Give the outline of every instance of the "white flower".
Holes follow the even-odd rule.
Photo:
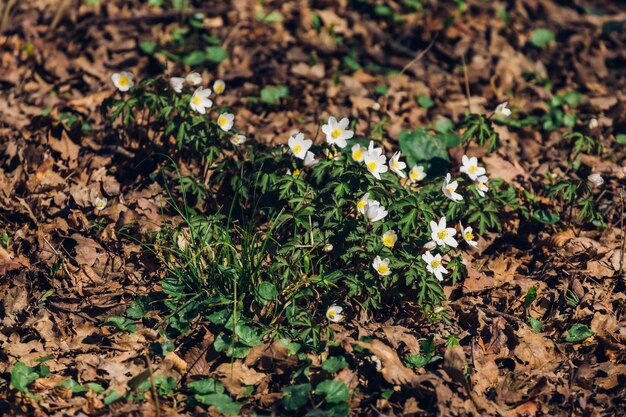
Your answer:
[[[384,276],[391,274],[391,271],[389,267],[390,260],[387,257],[383,260],[381,260],[380,256],[376,256],[372,264],[373,268],[376,270],[379,275]]]
[[[197,86],[201,84],[202,82],[202,76],[197,72],[190,72],[185,78],[185,82],[193,86]]]
[[[381,220],[387,216],[388,212],[386,211],[384,206],[381,206],[379,202],[375,200],[368,200],[365,207],[364,213],[367,219],[372,223],[377,222],[375,221]]]
[[[478,244],[473,233],[473,228],[470,226],[464,228],[462,224],[459,221],[459,225],[461,232],[462,236],[466,243],[475,248],[479,245]]]
[[[234,134],[230,139],[230,141],[233,145],[238,146],[244,144],[247,140],[246,136],[245,136],[242,134]]]
[[[208,98],[211,94],[211,89],[203,89],[202,87],[198,87],[194,92],[190,100],[190,104],[191,108],[201,114],[205,114],[207,108],[211,108],[213,104],[212,100]]]
[[[326,317],[329,321],[334,322],[338,322],[342,321],[344,317],[341,313],[343,310],[343,308],[339,306],[334,305],[330,307],[329,307],[327,311],[326,312]]]
[[[355,162],[362,162],[364,159],[365,154],[367,151],[367,149],[359,144],[354,144],[351,149],[351,153],[352,157]]]
[[[369,150],[367,154],[365,154],[363,161],[364,161],[368,170],[373,176],[379,180],[381,179],[380,174],[388,171],[388,167],[385,165],[386,161],[386,157],[382,153],[382,148],[380,153],[378,153],[378,149]]]
[[[381,155],[383,154],[383,150],[382,147],[375,147],[374,141],[372,141],[370,140],[368,147],[367,152],[372,154]]]
[[[184,78],[180,77],[171,77],[169,83],[173,90],[177,93],[181,93],[184,85]]]
[[[213,90],[214,90],[216,94],[222,94],[225,90],[225,88],[226,86],[224,81],[220,79],[219,79],[215,81],[213,85]]]
[[[379,103],[377,102],[376,102],[372,104],[371,108],[375,111],[379,111],[381,107]]]
[[[316,159],[315,160],[315,156],[313,152],[307,151],[304,159],[303,164],[306,167],[310,167],[318,163],[320,161]]]
[[[443,277],[442,274],[446,274],[449,272],[444,268],[442,263],[442,259],[440,254],[433,256],[429,250],[422,255],[422,259],[426,262],[427,266],[427,270],[435,275],[435,276],[439,281],[443,281]]]
[[[595,118],[591,118],[588,125],[590,130],[591,128],[592,130],[598,127],[599,125],[599,123],[597,119]]]
[[[120,91],[125,92],[134,86],[133,78],[134,78],[133,74],[129,72],[124,71],[119,73],[114,73],[111,78],[116,88]]]
[[[224,131],[228,131],[233,127],[234,121],[234,114],[230,113],[223,113],[218,117],[217,122],[218,126]]]
[[[365,214],[365,210],[368,202],[369,200],[369,193],[365,193],[359,200],[356,205],[357,207],[357,211],[362,214]]]
[[[511,110],[506,106],[508,106],[508,102],[504,102],[500,104],[495,108],[494,113],[501,116],[508,117],[511,115]]]
[[[417,165],[412,167],[408,174],[409,180],[413,183],[423,180],[426,176],[426,174],[424,170],[424,167],[420,165]]]
[[[446,217],[441,217],[438,223],[434,221],[430,221],[431,232],[431,236],[432,240],[436,242],[438,246],[443,246],[447,245],[453,247],[458,247],[458,242],[453,237],[456,233],[455,229],[446,227]]]
[[[98,197],[96,197],[94,203],[94,205],[95,209],[99,211],[104,209],[106,207],[107,203],[107,199],[103,197],[102,198]]]
[[[395,244],[397,241],[397,235],[394,230],[389,230],[383,234],[382,237],[382,241],[383,245],[389,248],[393,248]]]
[[[326,133],[326,140],[328,144],[336,144],[339,148],[344,148],[347,144],[346,140],[352,138],[355,132],[347,129],[349,122],[349,118],[342,118],[339,122],[332,116],[328,118],[328,123],[322,126],[322,130],[325,135]]]
[[[593,173],[587,177],[587,180],[590,185],[595,187],[599,187],[603,185],[604,184],[604,180],[601,175],[597,173]]]
[[[462,164],[463,164],[460,168],[460,172],[466,174],[472,181],[476,181],[479,176],[485,175],[486,171],[484,167],[479,167],[478,164],[477,158],[475,157],[468,158],[467,155],[463,155],[462,160]]]
[[[389,163],[389,169],[395,173],[402,178],[406,178],[406,173],[402,170],[406,168],[406,162],[404,162],[398,161],[401,155],[399,151],[398,151],[390,158]]]
[[[304,139],[304,135],[302,133],[298,133],[288,138],[288,145],[290,149],[294,156],[300,159],[305,159],[307,152],[312,144],[312,140]]]
[[[459,194],[455,192],[458,187],[458,181],[450,182],[451,178],[450,172],[448,173],[445,178],[444,182],[442,186],[442,190],[445,196],[455,201],[460,201],[464,198]]]
[[[332,244],[328,243],[323,247],[323,251],[327,253],[329,253],[333,251],[334,250],[334,246]]]
[[[481,197],[484,197],[486,192],[489,190],[487,183],[488,183],[488,177],[485,175],[478,177],[475,183],[474,183],[476,188],[478,192]]]

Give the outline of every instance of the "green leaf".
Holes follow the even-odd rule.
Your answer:
[[[184,64],[188,65],[189,66],[196,66],[204,62],[206,57],[206,55],[201,51],[193,51],[184,57],[183,60]]]
[[[284,20],[284,16],[280,12],[275,10],[267,14],[262,14],[264,13],[257,14],[257,19],[262,22],[266,24],[274,24],[282,22]]]
[[[530,42],[535,46],[539,48],[543,48],[551,42],[555,40],[555,34],[551,30],[544,28],[540,28],[533,31],[530,36]]]
[[[194,395],[194,399],[203,404],[214,407],[221,413],[229,415],[238,415],[240,412],[241,404],[235,401],[229,396],[225,394],[221,393],[217,394],[198,395]]]
[[[97,383],[91,382],[85,384],[87,388],[88,388],[93,391],[97,394],[100,394],[104,392],[105,390],[105,388],[101,385]]]
[[[206,47],[206,60],[212,63],[217,64],[229,58],[229,54],[224,48],[216,46]]]
[[[34,368],[32,368],[20,361],[19,361],[14,364],[11,370],[11,384],[14,388],[23,393],[28,393],[28,386],[40,377],[39,373],[35,372]]]
[[[256,289],[256,298],[262,305],[266,305],[268,302],[276,300],[278,296],[278,292],[273,284],[269,282],[262,282]]]
[[[115,390],[113,389],[104,397],[103,401],[105,405],[109,405],[117,401],[122,398],[123,398],[123,396]]]
[[[342,58],[342,60],[343,64],[349,69],[354,72],[359,70],[360,68],[361,70],[361,66],[359,63],[354,57],[347,55]]]
[[[347,368],[348,364],[346,360],[343,356],[334,356],[330,357],[322,363],[322,369],[330,373],[335,373],[342,369]]]
[[[146,315],[150,310],[150,298],[146,296],[140,296],[134,300],[128,308],[125,313],[128,318],[136,320],[140,319]]]
[[[428,96],[422,95],[418,95],[417,100],[418,104],[422,107],[426,109],[429,109],[434,106],[434,103],[432,99]]]
[[[538,320],[534,318],[529,316],[528,319],[528,323],[535,333],[540,333],[542,329],[543,325],[543,323]]]
[[[208,378],[206,379],[200,380],[188,383],[187,388],[194,394],[199,394],[203,395],[208,394],[224,394],[224,389],[223,385],[219,382],[212,378]]]
[[[417,164],[425,164],[430,168],[437,168],[433,174],[437,174],[440,171],[444,172],[447,167],[449,159],[448,153],[444,144],[439,140],[421,129],[417,129],[411,132],[409,131],[403,131],[400,135],[399,140],[400,150],[405,156],[409,166]]]
[[[454,127],[453,123],[450,119],[446,118],[438,118],[434,125],[434,130],[440,133],[447,133],[452,131]]]
[[[156,51],[159,45],[155,42],[151,42],[143,41],[145,42],[140,42],[139,47],[142,52],[148,55],[153,55]]]
[[[344,382],[335,380],[326,380],[319,384],[314,392],[318,395],[323,395],[327,403],[335,403],[344,402],[348,400],[349,396],[349,391],[347,386]]]
[[[572,343],[576,343],[581,342],[590,337],[594,335],[593,331],[587,326],[583,324],[578,323],[571,326],[565,339],[568,342]]]
[[[537,296],[538,287],[534,286],[529,289],[529,290],[525,296],[524,301],[524,306],[525,308],[529,308],[536,298]]]
[[[129,333],[132,333],[136,331],[136,327],[132,320],[124,317],[117,316],[113,316],[106,319],[105,325],[109,325],[116,328],[117,330]]]
[[[306,384],[294,385],[283,388],[283,393],[285,394],[282,400],[283,407],[288,411],[295,411],[301,408],[307,404],[309,399],[309,393],[311,389],[311,385],[308,383],[304,383]]]
[[[552,225],[556,224],[560,221],[560,217],[558,213],[552,212],[545,210],[538,210],[533,213],[533,218],[538,221],[545,224]]]
[[[621,144],[626,145],[626,134],[618,134],[617,133],[616,138],[617,143]]]
[[[289,88],[286,86],[276,86],[274,87],[267,87],[263,88],[260,92],[260,101],[267,104],[274,104],[279,103],[280,99],[285,98],[289,96]]]
[[[80,394],[84,393],[88,391],[88,389],[82,386],[72,379],[67,379],[56,385],[58,386],[65,387],[71,389],[73,395],[74,394]]]

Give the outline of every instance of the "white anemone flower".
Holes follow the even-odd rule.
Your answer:
[[[359,200],[356,205],[358,213],[365,214],[365,210],[368,202],[369,200],[369,193],[365,193]]]
[[[184,85],[184,78],[180,77],[171,77],[169,83],[173,90],[177,93],[181,93]]]
[[[442,258],[440,254],[433,256],[429,250],[422,255],[422,259],[426,262],[427,270],[435,275],[435,276],[439,281],[443,281],[443,277],[442,274],[447,274],[448,272],[444,266],[443,267]]]
[[[382,241],[383,245],[389,248],[393,248],[398,238],[397,239],[397,235],[394,230],[389,230],[383,234],[382,237]]]
[[[328,123],[322,126],[322,131],[326,136],[326,140],[328,144],[335,144],[340,148],[344,148],[347,144],[346,140],[350,139],[354,136],[354,132],[348,129],[347,128],[349,124],[349,118],[343,118],[338,122],[335,117],[330,116],[328,120]]]
[[[508,117],[512,114],[511,110],[506,106],[508,106],[508,102],[503,102],[496,107],[494,111],[495,114],[498,115],[509,118]]]
[[[246,136],[245,136],[242,134],[234,134],[230,139],[230,141],[233,145],[238,146],[243,145],[247,140]]]
[[[462,223],[459,222],[459,225],[461,232],[463,238],[467,244],[475,248],[478,247],[478,243],[475,239],[475,237],[473,233],[473,229],[471,226],[463,227]]]
[[[376,256],[372,264],[373,267],[377,272],[380,276],[386,276],[390,274],[391,274],[391,270],[389,267],[390,260],[388,258],[382,259],[381,260],[380,256]]]
[[[304,133],[297,133],[291,136],[288,140],[288,145],[290,149],[294,156],[300,159],[305,159],[307,152],[312,145],[312,140],[304,139]]]
[[[456,202],[463,200],[463,198],[460,194],[456,193],[458,186],[458,181],[451,182],[451,175],[452,174],[448,173],[445,178],[444,182],[442,186],[442,190],[445,196],[451,199]]]
[[[355,162],[362,162],[367,151],[367,149],[359,144],[354,144],[351,149],[351,153],[352,157]]]
[[[365,207],[364,213],[366,218],[372,223],[384,219],[387,215],[389,211],[386,211],[384,206],[381,206],[379,201],[374,200],[368,200]]]
[[[488,185],[488,177],[485,175],[478,177],[475,183],[474,183],[476,188],[478,192],[481,197],[484,197],[486,192],[489,190]]]
[[[132,73],[124,71],[118,73],[114,73],[111,78],[115,86],[119,91],[123,92],[127,91],[134,86],[134,80],[133,82],[134,77]]]
[[[434,221],[430,222],[431,233],[431,237],[433,241],[435,241],[437,245],[442,246],[448,246],[456,248],[458,246],[458,242],[453,237],[456,233],[455,229],[446,227],[446,217],[441,217],[438,223]]]
[[[330,307],[329,307],[326,312],[326,317],[329,321],[334,322],[339,322],[343,320],[344,316],[344,315],[341,314],[343,310],[343,308],[339,306],[335,305],[334,305]]]
[[[398,160],[402,154],[398,151],[390,158],[389,163],[389,169],[393,172],[395,173],[402,178],[406,178],[406,174],[403,170],[406,168],[406,163]]]
[[[217,120],[218,125],[223,131],[227,132],[233,127],[234,121],[234,114],[230,113],[224,113],[220,114]]]
[[[386,161],[386,157],[383,155],[378,153],[378,151],[374,149],[373,151],[370,151],[365,155],[363,159],[368,171],[377,179],[379,180],[381,179],[380,174],[388,171],[388,167],[385,165]]]
[[[304,159],[303,164],[305,167],[309,167],[313,166],[319,162],[315,157],[314,153],[310,151],[307,151],[305,156]]]
[[[222,94],[225,90],[226,85],[224,81],[220,79],[217,79],[213,84],[213,92],[214,90],[216,94]]]
[[[419,165],[415,165],[417,166],[413,166],[409,172],[408,177],[410,181],[410,182],[414,183],[418,182],[422,180],[426,177],[426,174],[423,166]]]
[[[106,208],[108,200],[104,197],[96,197],[93,204],[96,210],[100,211]]]
[[[368,153],[377,155],[381,155],[383,154],[383,150],[382,147],[375,147],[374,141],[372,141],[370,140],[367,151]]]
[[[462,160],[462,165],[460,168],[460,172],[466,174],[472,181],[476,181],[478,177],[486,174],[486,171],[484,167],[479,167],[477,158],[475,157],[468,158],[467,155],[463,155]]]
[[[208,98],[211,94],[211,90],[198,87],[194,92],[190,100],[190,104],[191,108],[201,114],[205,114],[207,108],[211,108],[213,104],[212,100]]]
[[[193,86],[197,86],[201,84],[202,82],[202,76],[197,72],[190,72],[185,78],[185,82]]]

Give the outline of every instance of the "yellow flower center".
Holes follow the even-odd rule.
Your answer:
[[[123,87],[125,87],[129,85],[129,81],[128,77],[124,76],[120,76],[118,80],[118,84]]]
[[[448,234],[447,230],[443,229],[445,230],[440,230],[437,234],[437,235],[439,238],[440,239],[445,239],[448,235]]]
[[[335,158],[335,154],[332,152],[328,151],[327,153],[327,157],[330,159],[334,159]]]
[[[472,174],[477,170],[477,166],[476,165],[472,165],[468,168],[468,172]]]
[[[295,145],[293,148],[294,155],[295,154],[297,154],[301,152],[302,150],[302,146],[300,145]]]
[[[399,164],[397,160],[393,160],[392,165],[393,163],[393,168],[397,168],[395,169],[399,168]]]
[[[353,152],[353,159],[357,160],[361,160],[363,157],[363,151],[360,149],[358,149]]]
[[[360,201],[357,203],[357,207],[359,210],[363,210],[365,208],[366,202],[364,201]]]
[[[218,93],[222,93],[224,90],[224,86],[221,84],[219,84],[215,86],[215,91]]]
[[[339,138],[341,136],[342,132],[340,129],[334,129],[331,134],[331,136],[335,139]]]
[[[374,161],[367,163],[367,167],[369,171],[376,171],[377,167],[377,163]]]
[[[193,104],[197,106],[201,104],[202,100],[203,99],[199,96],[194,96],[192,100]]]
[[[418,176],[419,178],[419,173],[416,171],[411,171],[410,174],[410,178],[413,180],[417,180]]]
[[[431,261],[431,267],[435,269],[441,266],[441,261],[436,259],[435,259]]]
[[[327,314],[328,319],[332,320],[335,319],[336,315],[335,311],[328,311]]]
[[[391,236],[387,236],[383,237],[383,244],[388,247],[390,247],[394,245],[393,237]]]
[[[386,264],[380,264],[377,269],[380,274],[385,274],[390,271],[389,270],[388,266],[384,265]]]
[[[226,117],[222,116],[221,115],[218,119],[218,124],[221,126],[225,126],[227,124],[227,120]]]
[[[470,233],[469,231],[467,232],[465,232],[464,235],[465,240],[470,241],[474,239],[474,236],[471,231]]]
[[[292,174],[292,176],[297,177],[301,174],[301,170],[299,169],[295,169]]]
[[[449,193],[453,193],[455,190],[455,188],[453,186],[449,185],[446,187],[449,192]]]

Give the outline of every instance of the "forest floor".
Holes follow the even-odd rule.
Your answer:
[[[505,100],[518,118],[540,116],[546,129],[498,126],[502,146],[489,155],[477,147],[471,150],[482,158],[492,177],[500,177],[529,192],[561,215],[557,225],[510,218],[502,232],[482,235],[479,249],[467,254],[468,275],[462,282],[444,287],[446,313],[441,321],[417,320],[411,309],[398,306],[385,314],[363,314],[332,326],[339,343],[368,336],[373,354],[384,361],[381,373],[372,362],[344,368],[335,376],[349,387],[351,415],[506,416],[626,416],[626,332],[624,226],[626,166],[626,5],[616,1],[424,1],[424,11],[412,11],[407,2],[339,1],[265,1],[198,1],[193,11],[204,13],[200,28],[217,39],[229,57],[216,64],[203,62],[190,66],[209,79],[222,78],[227,84],[222,103],[236,109],[237,123],[248,137],[263,143],[285,143],[294,125],[314,134],[329,115],[345,115],[358,120],[356,135],[361,136],[385,114],[385,150],[395,150],[400,132],[445,117],[456,124],[468,110],[487,114]],[[215,407],[187,403],[179,389],[113,401],[110,392],[128,393],[156,375],[168,375],[179,381],[206,374],[221,381],[232,397],[242,402],[241,414],[269,415],[277,412],[287,376],[302,360],[278,343],[267,341],[241,362],[211,350],[215,329],[201,320],[175,342],[175,354],[162,357],[151,353],[150,346],[159,340],[158,317],[136,321],[134,332],[120,332],[104,323],[110,316],[121,316],[138,296],[161,294],[162,265],[141,245],[165,224],[176,224],[176,215],[163,210],[164,188],[155,176],[167,161],[140,141],[119,136],[100,112],[101,101],[115,93],[110,74],[124,70],[141,77],[175,72],[153,45],[185,45],[174,29],[183,26],[191,12],[150,6],[139,1],[92,2],[37,0],[12,4],[0,24],[0,300],[0,412],[14,416],[113,415],[220,415]],[[594,193],[606,227],[582,224],[565,204],[551,202],[543,190],[549,174],[583,179],[595,172],[605,180]],[[602,143],[602,153],[580,152],[577,170],[571,169],[572,141],[564,138],[563,115],[574,115],[578,129]],[[409,382],[399,358],[424,352],[423,340],[431,334],[441,359],[413,370]],[[264,86],[289,86],[289,94],[276,105],[262,105],[256,100]],[[22,390],[15,386],[18,361],[37,374]],[[182,158],[175,160],[182,172],[196,172],[201,168]],[[94,197],[106,195],[109,205],[102,211],[93,210]],[[458,338],[460,349],[443,349],[450,335]],[[574,93],[576,104],[552,100],[567,93]],[[83,391],[63,382],[69,379],[92,387]],[[325,355],[309,355],[314,369]],[[460,161],[463,152],[452,152],[452,161]],[[133,226],[133,238],[123,231]],[[35,367],[41,361],[50,370]]]

